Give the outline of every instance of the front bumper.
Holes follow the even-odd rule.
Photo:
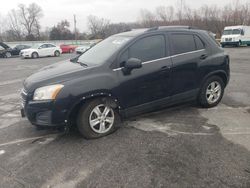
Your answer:
[[[26,58],[30,58],[31,56],[31,54],[27,53],[25,53],[21,52],[20,55],[21,57]]]
[[[221,42],[221,46],[232,46],[239,45],[239,41],[230,41],[226,42]]]
[[[29,99],[32,99],[32,96],[26,95],[22,93],[21,95],[22,97],[22,103],[21,116],[23,117],[27,117],[30,122],[34,125],[42,126],[46,126],[50,127],[55,126],[65,126],[67,123],[67,115],[68,111],[62,108],[58,108],[55,101],[50,100],[42,101],[34,101]]]

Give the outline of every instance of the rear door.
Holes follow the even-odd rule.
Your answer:
[[[47,44],[47,55],[52,55],[53,56],[56,48],[57,47],[51,44]]]
[[[120,81],[120,85],[117,90],[117,96],[121,96],[120,100],[124,108],[129,108],[135,106],[152,102],[165,97],[169,96],[170,86],[170,72],[172,64],[171,59],[169,56],[166,38],[164,34],[159,34],[157,35],[147,36],[139,39],[136,41],[129,47],[121,53],[119,60],[120,67],[123,67],[123,64],[130,58],[136,58],[141,59],[143,63],[141,68],[132,70],[131,75],[124,75],[121,69],[117,69],[117,75]]]
[[[198,66],[201,61],[205,61],[207,57],[207,53],[205,49],[205,45],[198,35],[192,33],[186,32],[171,32],[170,35],[171,45],[171,49],[173,65],[172,73],[173,77],[173,91],[171,95],[181,97],[188,98],[196,95],[197,90],[199,81],[198,80]]]

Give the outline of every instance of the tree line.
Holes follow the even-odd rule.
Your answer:
[[[76,33],[70,30],[70,22],[66,20],[63,20],[51,28],[42,28],[40,22],[40,21],[43,16],[43,10],[38,4],[32,3],[28,5],[20,4],[16,9],[12,9],[8,14],[5,20],[1,20],[1,14],[0,17],[0,40],[5,41],[39,40],[51,40],[88,39],[105,38],[111,35],[133,29],[169,25],[187,25],[211,31],[220,37],[224,27],[231,25],[250,25],[250,3],[243,3],[239,0],[234,0],[222,7],[219,7],[215,5],[204,5],[198,8],[192,8],[183,0],[178,0],[176,6],[157,6],[154,11],[152,11],[145,9],[141,9],[139,13],[139,18],[132,23],[113,23],[109,20],[104,18],[100,18],[93,15],[88,16],[88,28],[89,32],[82,33],[77,30]],[[6,26],[4,30],[2,26]]]

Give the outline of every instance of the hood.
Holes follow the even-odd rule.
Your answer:
[[[78,74],[82,74],[80,75],[86,74],[90,70],[76,63],[73,63],[68,60],[56,63],[52,65],[47,66],[39,70],[35,73],[28,77],[24,82],[24,86],[26,90],[30,92],[31,91],[39,87],[66,82],[66,81],[71,80],[77,77]]]

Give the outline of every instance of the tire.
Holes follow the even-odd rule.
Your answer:
[[[220,76],[211,76],[204,82],[202,86],[198,97],[198,101],[201,106],[206,108],[210,108],[218,105],[222,98],[224,93],[225,84]]]
[[[55,51],[54,54],[55,57],[59,57],[60,56],[60,52],[59,51]]]
[[[11,57],[11,53],[10,52],[6,52],[5,55],[6,58],[10,58]]]
[[[222,48],[226,47],[224,46],[226,45],[221,45]]]
[[[33,59],[35,59],[39,57],[38,53],[37,52],[33,52],[31,56],[32,56]]]
[[[77,121],[77,126],[79,131],[84,138],[89,139],[96,139],[110,134],[117,130],[118,126],[120,122],[120,117],[116,110],[104,102],[100,99],[96,99],[86,103],[80,110],[78,114]],[[104,109],[105,109],[109,110],[108,114],[105,117],[104,113]],[[97,113],[98,111],[99,115],[98,117]],[[92,126],[91,123],[91,118],[92,120]]]

